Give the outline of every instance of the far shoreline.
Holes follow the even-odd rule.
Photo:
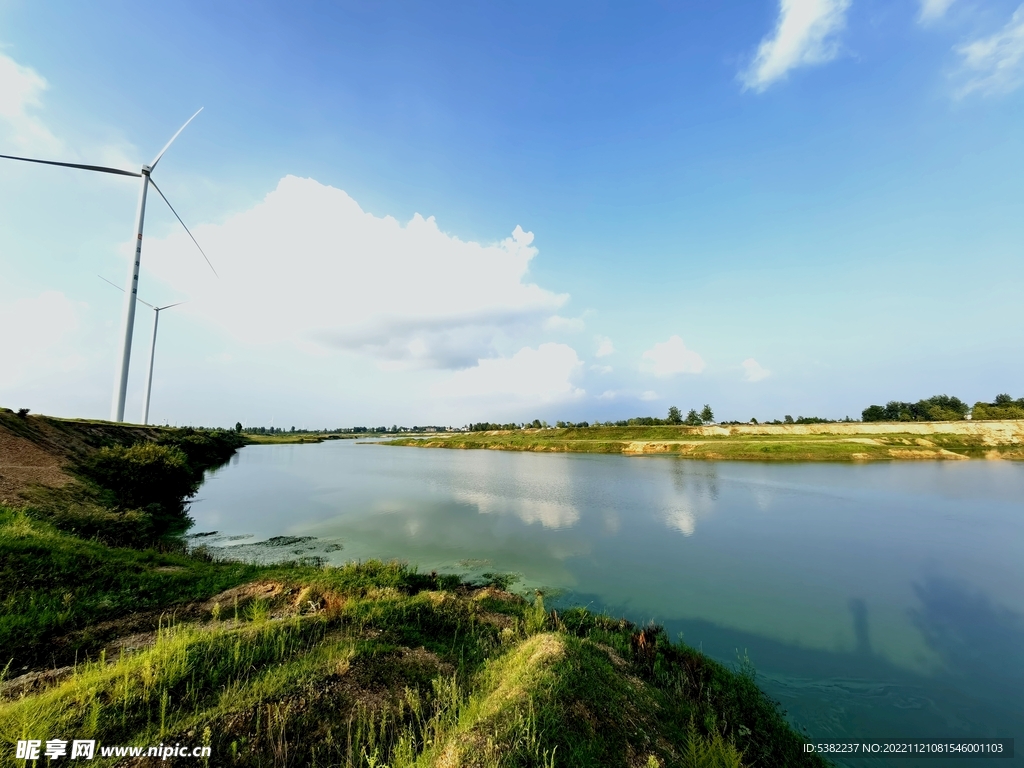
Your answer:
[[[809,424],[744,424],[700,426],[596,427],[552,428],[428,434],[387,440],[381,445],[432,448],[505,450],[509,451],[595,453],[631,455],[670,455],[696,460],[869,462],[876,461],[989,459],[1024,460],[1024,420],[1000,421],[914,422],[844,422]]]

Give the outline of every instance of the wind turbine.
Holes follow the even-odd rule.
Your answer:
[[[216,271],[192,234],[151,177],[159,161],[188,124],[201,112],[201,107],[171,138],[150,164],[142,166],[140,171],[136,172],[102,166],[52,161],[0,154],[1,158],[142,178],[137,209],[136,224],[135,253],[129,268],[126,284],[122,327],[123,345],[114,386],[111,413],[111,421],[123,422],[133,334],[143,233],[143,227],[148,188],[151,184],[184,228],[216,275]],[[149,399],[147,393],[146,403],[147,412]]]
[[[159,318],[159,313],[164,310],[178,306],[186,302],[177,302],[173,304],[160,307],[155,306],[137,297],[137,301],[142,303],[154,310],[154,322],[152,334],[150,355],[147,373],[147,385],[144,399],[142,424],[147,426],[150,406],[156,343]],[[98,277],[112,286],[123,291],[121,287],[101,276]]]

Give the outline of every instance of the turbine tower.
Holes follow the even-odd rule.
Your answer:
[[[125,289],[125,299],[123,311],[122,332],[123,344],[114,385],[111,413],[111,421],[123,422],[133,334],[145,212],[148,188],[151,184],[184,228],[203,255],[211,269],[216,273],[206,254],[151,177],[152,172],[171,145],[192,120],[201,112],[201,107],[171,138],[150,164],[142,166],[139,173],[110,167],[44,160],[0,154],[0,158],[16,160],[141,178],[134,239],[135,251],[129,269]]]
[[[184,302],[179,302],[174,304],[157,307],[152,305],[148,305],[154,310],[154,321],[152,334],[151,349],[148,365],[147,378],[147,385],[144,399],[142,424],[147,426],[150,407],[155,351],[159,318],[159,312],[179,305]]]
[[[157,334],[158,330],[159,314],[161,311],[181,305],[186,302],[177,302],[173,304],[160,307],[155,306],[138,297],[137,301],[142,303],[154,310],[154,320],[151,343],[151,347],[147,373],[147,383],[143,407],[143,417],[141,423],[147,426],[150,407]],[[112,286],[123,291],[120,287],[100,275],[99,277]]]

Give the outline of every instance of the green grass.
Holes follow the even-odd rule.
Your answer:
[[[211,562],[199,557],[117,548],[69,535],[18,510],[0,509],[0,547],[4,606],[0,647],[13,656],[5,677],[17,677],[25,666],[41,669],[75,665],[63,677],[0,703],[0,755],[19,739],[68,734],[109,744],[203,743],[213,748],[213,765],[406,766],[463,765],[493,766],[738,765],[822,765],[799,752],[800,740],[750,677],[727,670],[686,646],[670,643],[663,632],[576,610],[561,615],[497,588],[462,584],[456,577],[420,574],[404,564],[373,562],[321,568],[293,565],[257,566]],[[103,647],[116,637],[148,630],[137,650],[108,657]],[[195,603],[232,586],[256,582],[263,587],[249,593],[237,589],[196,611]]]
[[[68,638],[65,644],[52,643],[53,638],[141,611],[172,608],[177,604],[203,599],[254,577],[257,569],[243,564],[215,564],[179,554],[111,547],[64,532],[21,511],[0,507],[0,644],[4,657],[0,665],[11,662],[11,670],[44,662],[58,666],[73,662],[76,654],[85,653],[95,644],[88,632]]]
[[[201,743],[211,745],[214,765],[391,766],[658,766],[824,765],[800,750],[801,741],[749,677],[725,669],[685,646],[670,643],[663,632],[575,610],[563,616],[545,610],[541,599],[531,602],[496,589],[475,587],[447,578],[423,575],[401,564],[373,562],[337,568],[265,567],[259,571],[260,583],[275,585],[269,597],[215,606],[207,614],[182,623],[164,621],[144,648],[111,660],[101,656],[76,668],[52,686],[0,703],[0,740],[12,748],[14,741],[61,733],[109,744]]]
[[[781,427],[744,428],[731,434],[724,428],[720,434],[698,428],[665,426],[653,427],[605,427],[460,433],[449,436],[422,438],[403,438],[387,441],[383,445],[459,449],[486,449],[519,451],[642,454],[669,454],[693,459],[759,461],[822,461],[839,462],[914,459],[947,459],[993,457],[1024,459],[1023,443],[982,434],[892,432],[883,434],[868,432],[857,434],[855,426],[838,425],[833,433],[803,434]]]
[[[270,435],[252,434],[247,433],[244,435],[248,443],[257,444],[288,444],[319,443],[324,441],[325,437],[307,434],[291,434],[287,433]]]

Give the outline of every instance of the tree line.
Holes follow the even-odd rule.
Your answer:
[[[579,421],[557,420],[553,426],[544,420],[535,419],[531,422],[518,422],[502,423],[481,421],[467,424],[460,428],[448,426],[401,426],[397,425],[374,427],[359,426],[316,430],[274,427],[244,427],[239,423],[235,425],[235,431],[253,434],[381,434],[451,432],[510,431],[526,429],[661,426],[700,426],[716,423],[711,405],[705,404],[702,409],[690,408],[685,416],[676,405],[669,408],[666,417],[640,416],[614,421]],[[971,418],[975,420],[993,420],[1024,419],[1024,397],[1015,399],[1008,394],[998,394],[992,402],[976,402],[972,408],[958,397],[942,394],[914,402],[890,401],[884,405],[870,405],[862,411],[861,420],[865,422],[894,421],[950,421]],[[813,416],[797,416],[785,415],[782,420],[776,419],[760,422],[755,417],[745,423],[778,425],[789,424],[848,423],[855,421],[848,416],[843,419],[830,419]],[[734,425],[744,422],[726,421],[721,424]]]
[[[1013,399],[1009,394],[998,394],[991,403],[979,401],[972,407],[957,397],[943,394],[920,400],[915,403],[898,401],[890,401],[885,405],[871,405],[862,411],[862,421],[867,422],[892,421],[951,421],[968,419],[981,420],[1024,419],[1024,398]]]
[[[467,425],[466,431],[493,431],[502,430],[507,431],[529,429],[610,427],[676,425],[700,426],[714,422],[714,414],[710,405],[705,404],[702,410],[690,409],[685,418],[679,408],[675,406],[670,407],[665,418],[650,416],[644,416],[614,421],[584,421],[578,422],[558,420],[553,426],[544,420],[536,419],[531,422],[499,424],[500,423],[480,422]]]

